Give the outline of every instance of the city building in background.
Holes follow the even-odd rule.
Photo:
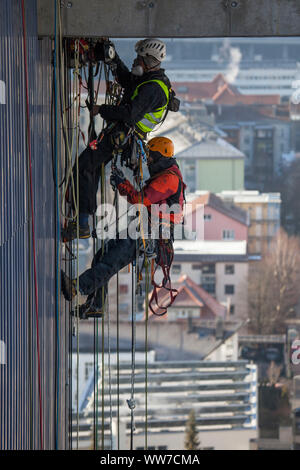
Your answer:
[[[187,225],[194,234],[196,239],[201,240],[207,240],[214,241],[221,240],[225,241],[232,240],[248,240],[248,236],[249,216],[248,212],[234,204],[233,201],[225,201],[213,193],[205,191],[198,191],[195,193],[189,193],[187,196],[187,204],[186,208],[185,221]],[[198,221],[202,219],[202,224]]]
[[[232,202],[239,207],[248,213],[249,217],[248,242],[248,251],[249,255],[259,255],[266,254],[270,246],[271,241],[276,235],[280,227],[280,214],[281,200],[280,193],[259,193],[259,191],[239,191],[233,192],[223,191],[217,194],[225,202]]]
[[[232,240],[222,241],[189,241],[184,240],[174,242],[175,254],[172,269],[172,279],[176,281],[185,274],[194,282],[200,286],[226,308],[226,316],[232,318],[247,318],[247,297],[248,265],[247,241],[236,241]]]
[[[226,308],[222,305],[210,294],[202,287],[185,274],[184,274],[178,278],[177,281],[172,283],[172,288],[177,290],[176,297],[172,305],[168,309],[165,315],[159,316],[162,310],[159,306],[163,306],[168,304],[170,297],[169,291],[163,288],[158,290],[158,298],[157,303],[149,313],[151,321],[175,321],[185,319],[197,319],[206,320],[226,317]],[[173,265],[172,271],[175,272],[180,270],[179,265]]]
[[[287,99],[295,92],[294,82],[300,78],[299,62],[300,48],[299,38],[295,37],[278,38],[274,37],[270,38],[217,38],[201,38],[201,42],[196,38],[189,38],[181,39],[175,38],[166,40],[168,53],[165,67],[172,82],[211,82],[217,74],[221,74],[243,94],[278,95]],[[117,41],[120,52],[129,65],[131,63],[134,40],[124,38]]]
[[[261,106],[264,105],[279,105],[281,100],[280,95],[258,94],[245,94],[240,92],[237,87],[228,81],[223,74],[219,73],[211,81],[191,82],[174,82],[174,89],[179,98],[188,103],[196,103],[200,101],[206,104],[229,105],[245,104],[246,105],[257,104]]]
[[[213,112],[215,116],[217,126],[224,131],[227,135],[225,139],[245,154],[245,187],[248,189],[257,189],[261,191],[269,191],[276,178],[280,173],[285,162],[284,155],[289,153],[295,146],[292,141],[292,122],[290,118],[288,108],[282,109],[275,105],[269,106],[265,106],[254,104],[249,105],[241,104],[221,106],[221,105],[208,106],[208,112]]]
[[[190,125],[186,117],[179,113],[160,127],[159,132],[160,135],[164,135],[171,139],[174,143],[176,153],[176,157],[180,166],[188,192],[194,192],[197,190],[205,190],[213,192],[218,192],[224,190],[236,190],[244,188],[244,165],[245,155],[235,147],[224,140],[216,131],[213,127],[204,125],[199,127]],[[226,136],[223,132],[221,136]]]
[[[147,435],[149,443],[148,450],[184,450],[184,433],[190,410],[195,408],[197,427],[201,434],[201,448],[230,450],[235,449],[248,450],[250,440],[258,438],[257,419],[258,404],[257,397],[257,369],[255,365],[243,360],[238,360],[238,332],[244,323],[231,321],[202,320],[198,318],[187,318],[174,321],[152,321],[149,330],[147,406],[148,406]],[[119,448],[123,450],[128,449],[130,436],[130,420],[127,401],[131,391],[132,370],[129,355],[123,351],[130,351],[132,324],[128,322],[122,324],[122,350],[119,356],[120,384],[118,391],[115,376],[117,367],[115,354],[109,353],[108,344],[105,344],[104,362],[104,448],[117,449],[118,431],[116,410],[110,411],[110,403],[115,404],[118,392],[120,398],[120,418],[119,422],[120,438]],[[80,371],[81,394],[79,401],[79,449],[90,449],[94,431],[92,425],[96,397],[93,393],[94,370],[92,342],[93,337],[89,328],[85,323],[81,342],[82,360]],[[145,449],[145,427],[144,418],[146,397],[144,384],[145,364],[145,327],[144,322],[137,322],[136,327],[135,399],[136,407],[134,449]],[[98,376],[98,396],[102,396],[102,377]],[[111,335],[111,346],[116,345],[115,329]],[[98,411],[101,416],[102,404],[98,400]],[[74,350],[73,357],[74,368],[76,364],[76,355]],[[115,377],[109,382],[110,372]],[[76,418],[76,409],[72,418]],[[73,439],[75,445],[76,433]]]

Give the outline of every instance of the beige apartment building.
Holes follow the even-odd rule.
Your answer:
[[[248,212],[249,216],[250,225],[248,229],[248,255],[262,255],[266,253],[272,240],[277,233],[280,227],[280,214],[281,200],[280,193],[261,193],[258,191],[246,190],[244,191],[223,191],[217,195],[225,201],[231,202]]]
[[[172,267],[172,281],[175,282],[184,274],[191,278],[195,283],[199,285],[222,305],[226,308],[226,317],[229,319],[244,319],[248,316],[247,293],[248,271],[249,264],[247,250],[247,241],[201,241],[197,240],[193,241],[184,241],[176,241],[174,245],[175,249],[174,261]]]

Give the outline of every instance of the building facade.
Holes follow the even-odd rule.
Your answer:
[[[198,241],[177,241],[175,244],[175,254],[172,269],[172,278],[175,282],[181,276],[185,274],[204,289],[226,308],[226,314],[227,318],[247,318],[247,292],[248,266],[247,241],[242,241],[212,242],[206,241],[202,242]]]
[[[249,216],[248,247],[248,251],[249,255],[261,255],[267,252],[272,240],[276,235],[280,227],[280,210],[281,202],[280,193],[259,193],[259,191],[246,191],[228,192],[224,191],[217,195],[225,201],[232,201],[236,205],[248,212]]]
[[[292,149],[296,148],[296,135],[293,131],[293,123],[290,117],[288,107],[282,107],[274,105],[253,104],[249,105],[236,104],[224,106],[218,105],[208,107],[209,112],[213,112],[216,118],[216,125],[228,135],[225,138],[229,143],[241,151],[245,156],[245,187],[248,189],[257,189],[261,191],[268,191],[274,180],[281,170],[284,163],[284,155],[289,153]]]
[[[22,9],[20,0],[1,2],[0,29],[1,33],[0,50],[0,161],[1,194],[0,199],[0,343],[3,354],[0,361],[0,450],[11,450],[69,449],[68,420],[69,392],[68,377],[69,322],[57,286],[57,243],[55,203],[54,158],[52,142],[54,117],[53,98],[53,42],[51,38],[37,39],[37,2],[33,0],[24,1],[24,24],[22,20]],[[24,49],[28,63],[26,68]]]
[[[248,240],[248,228],[249,222],[248,217],[248,213],[231,202],[225,202],[220,198],[214,194],[209,192],[202,192],[198,191],[197,193],[188,195],[186,208],[185,221],[188,230],[193,233],[194,237],[199,240],[219,241],[238,240]]]
[[[221,139],[217,139],[213,136],[208,136],[203,138],[200,142],[183,151],[178,153],[177,156],[183,176],[189,192],[194,192],[198,190],[207,190],[216,193],[221,190],[240,189],[244,188],[244,154],[232,146]]]

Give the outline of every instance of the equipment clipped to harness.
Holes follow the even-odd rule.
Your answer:
[[[83,38],[81,38],[78,40],[72,39],[68,40],[68,50],[69,52],[67,57],[68,59],[68,67],[71,68],[75,68],[75,63],[76,47],[79,47],[78,48],[78,56],[79,66],[86,66],[90,60],[91,50],[92,47],[91,42]],[[76,46],[76,41],[78,45],[79,46]]]
[[[116,125],[116,122],[113,122],[108,125],[99,133],[98,137],[89,143],[89,145],[92,150],[96,150],[98,149],[98,145],[102,140],[105,134],[110,134]]]
[[[98,61],[102,61],[108,64],[109,64],[115,59],[116,53],[114,44],[107,38],[103,38],[102,40],[98,40],[96,44],[95,43],[94,52],[95,60]]]
[[[172,288],[170,276],[170,271],[174,256],[173,244],[171,239],[161,239],[157,241],[157,249],[156,266],[152,275],[151,284],[152,282],[153,290],[149,303],[149,308],[154,315],[161,316],[167,314],[167,309],[172,305],[178,293],[176,289]],[[158,294],[163,289],[170,293],[170,300],[168,304],[164,305],[159,304]],[[163,278],[161,285],[157,284],[155,280],[155,273],[159,265],[162,268]],[[153,304],[154,300],[156,304],[156,310],[155,312]],[[159,314],[158,310],[162,310]]]
[[[109,65],[113,65],[113,60],[115,59],[116,53],[114,44],[107,38],[103,38],[97,41],[84,38],[78,39],[69,39],[68,41],[69,45],[68,50],[69,50],[68,59],[68,68],[74,68],[75,64],[75,44],[78,40],[79,64],[81,66],[86,66],[90,61],[94,64],[101,62],[103,62]]]
[[[146,163],[147,161],[147,157],[146,142],[139,137],[136,132],[134,132],[132,138],[132,143],[131,147],[130,158],[128,159],[127,160],[125,164],[133,171],[135,175],[139,172],[140,166],[140,162],[142,162]]]
[[[146,162],[147,159],[146,154],[145,143],[137,134],[133,128],[129,127],[127,132],[117,126],[111,133],[111,139],[114,150],[113,150],[115,166],[118,159],[121,166],[125,166],[131,169],[134,173],[136,175],[139,169],[139,164],[140,160]],[[94,141],[92,144],[94,145]]]

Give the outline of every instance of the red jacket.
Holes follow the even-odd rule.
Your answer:
[[[179,204],[180,208],[180,211],[174,214],[169,215],[171,223],[181,223],[183,216],[184,192],[186,185],[184,184],[182,175],[176,163],[169,168],[163,170],[149,179],[146,183],[142,191],[135,190],[132,184],[127,180],[123,183],[119,184],[118,189],[120,194],[127,197],[128,202],[135,204],[142,203],[147,207],[150,213],[152,204],[160,206],[165,204],[169,206],[173,204]],[[163,208],[160,213],[160,218],[164,218]]]

